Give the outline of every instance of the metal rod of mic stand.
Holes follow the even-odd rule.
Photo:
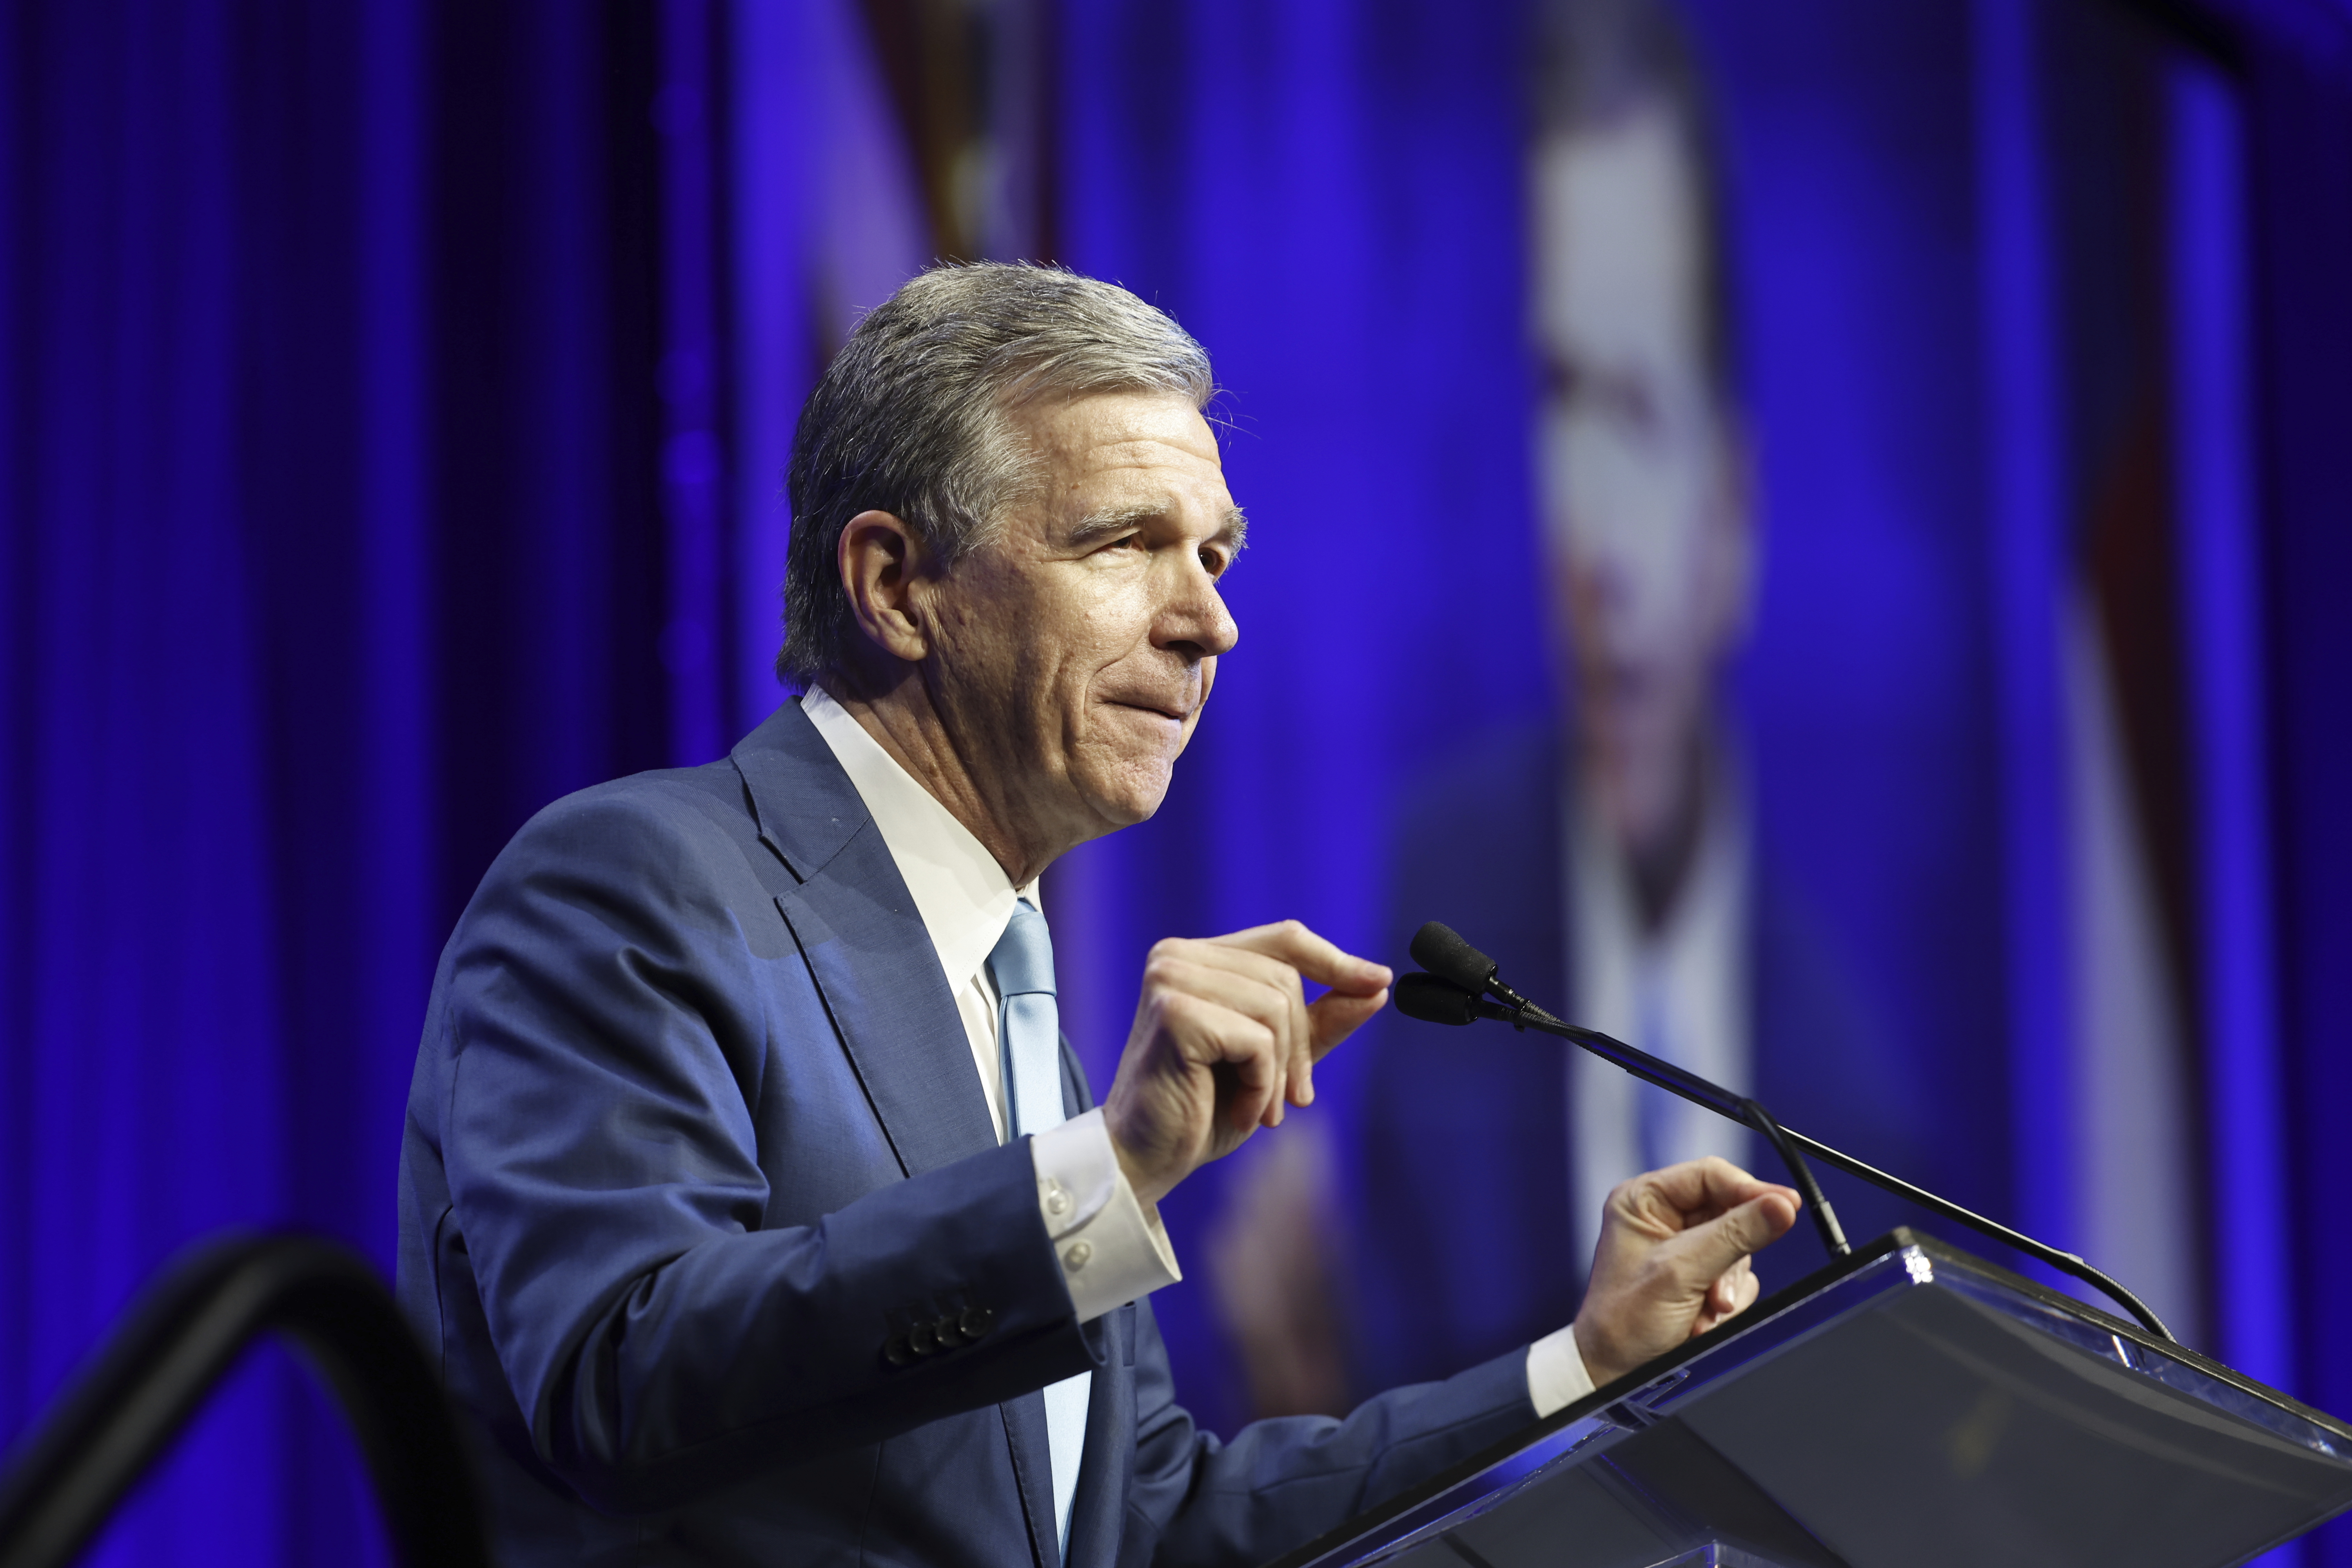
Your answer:
[[[1759,1101],[1731,1093],[1675,1066],[1599,1033],[1567,1024],[1529,1002],[1514,1009],[1489,1003],[1485,1005],[1516,1027],[1532,1029],[1569,1039],[1637,1077],[1752,1129],[1773,1148],[1791,1178],[1829,1256],[1835,1258],[1852,1252],[1833,1209],[1792,1139]]]
[[[2124,1308],[2152,1333],[2168,1342],[2179,1342],[2158,1316],[2129,1290],[2074,1254],[2061,1251],[1879,1170],[1807,1136],[1772,1122],[1770,1132],[1747,1113],[1762,1108],[1680,1068],[1593,1030],[1568,1024],[1529,1003],[1515,1008],[1477,996],[1473,1002],[1481,1016],[1571,1041],[1647,1082],[1755,1129],[1771,1142],[1793,1173],[1803,1173],[1797,1184],[1810,1206],[1817,1203],[1818,1187],[1798,1151],[1998,1241],[2093,1287]],[[1823,1239],[1834,1255],[1849,1251],[1832,1215]],[[1817,1227],[1828,1209],[1822,1202],[1816,1215]]]

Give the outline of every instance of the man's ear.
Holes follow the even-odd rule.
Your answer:
[[[836,565],[854,617],[862,632],[880,651],[903,663],[919,662],[929,651],[928,632],[910,588],[925,568],[927,554],[921,542],[905,521],[890,512],[870,510],[856,515],[845,525],[836,547]]]

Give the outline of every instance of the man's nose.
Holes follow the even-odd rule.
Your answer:
[[[1160,612],[1153,639],[1155,645],[1190,659],[1221,656],[1234,648],[1238,639],[1238,628],[1209,572],[1196,561],[1182,568]]]

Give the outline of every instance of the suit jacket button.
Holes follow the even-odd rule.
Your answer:
[[[902,1367],[908,1364],[916,1358],[908,1343],[908,1336],[901,1334],[893,1334],[886,1342],[884,1348],[885,1358],[891,1365]]]
[[[975,1306],[966,1310],[961,1315],[959,1327],[964,1339],[970,1342],[975,1342],[985,1336],[992,1327],[995,1316],[992,1310],[982,1306]]]
[[[941,1350],[952,1350],[963,1343],[963,1337],[961,1332],[957,1314],[948,1313],[938,1318],[931,1326]]]
[[[917,1356],[928,1356],[941,1348],[933,1324],[927,1321],[919,1321],[909,1329],[907,1338],[910,1348]]]

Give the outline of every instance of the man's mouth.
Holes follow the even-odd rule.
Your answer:
[[[1110,699],[1110,705],[1149,713],[1181,724],[1190,717],[1191,708],[1182,704],[1165,704],[1150,700],[1129,699]]]

